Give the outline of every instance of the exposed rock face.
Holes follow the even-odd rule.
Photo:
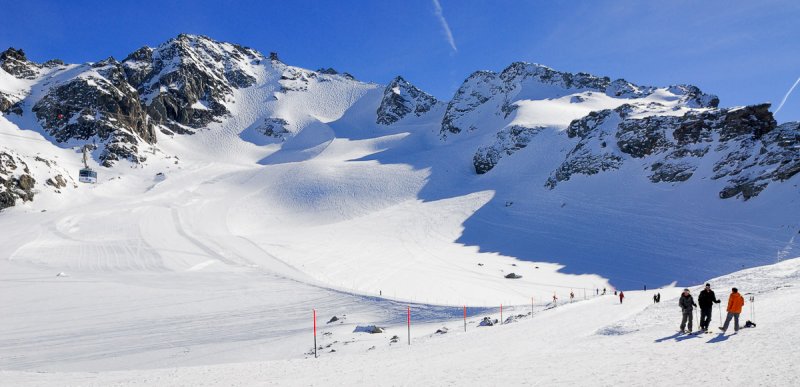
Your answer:
[[[39,75],[40,65],[27,60],[25,53],[22,49],[10,48],[0,54],[0,68],[17,78],[22,79],[34,79]]]
[[[60,193],[62,189],[76,185],[66,170],[60,167],[56,161],[36,156],[32,158],[18,154],[10,149],[0,147],[0,210],[16,205],[20,199],[24,202],[33,200],[35,195],[43,188],[37,180],[46,181],[46,185],[55,192]]]
[[[245,88],[254,84],[256,79],[247,69],[249,64],[259,62],[264,59],[262,55],[251,49],[228,43],[217,42],[203,36],[181,34],[155,49],[144,47],[129,55],[123,62],[123,67],[130,83],[139,93],[149,115],[156,124],[164,125],[172,131],[178,133],[193,133],[193,129],[201,128],[229,113],[225,103],[232,97],[233,89]]]
[[[318,74],[315,72],[299,68],[286,66],[280,78],[281,90],[284,93],[294,91],[300,92],[307,91],[310,81],[317,78]]]
[[[390,125],[400,120],[411,113],[418,117],[431,110],[438,102],[434,97],[424,92],[411,84],[398,75],[385,89],[382,100],[377,112],[376,124]]]
[[[517,125],[514,125],[503,129],[497,133],[495,142],[488,146],[480,147],[473,157],[473,164],[477,174],[484,174],[493,168],[499,161],[502,157],[510,155],[519,150],[526,147],[538,133],[545,129],[542,127],[535,127],[531,128]]]
[[[6,93],[0,92],[0,112],[6,113],[11,112],[12,108],[19,99],[11,95]]]
[[[525,89],[547,87],[548,98],[555,98],[581,91],[597,91],[613,97],[636,99],[646,97],[656,91],[656,87],[635,85],[622,79],[612,81],[607,77],[598,77],[585,73],[576,73],[560,72],[541,65],[517,61],[498,74],[490,71],[479,71],[472,74],[461,86],[448,104],[440,132],[444,139],[449,135],[478,129],[480,118],[487,115],[494,115],[506,118],[516,109],[514,102],[520,95],[525,96]],[[671,86],[667,90],[679,96],[680,100],[690,107],[716,107],[720,100],[716,96],[704,94],[697,87],[685,85]],[[496,130],[500,128],[488,128]]]
[[[19,157],[9,152],[4,151],[0,151],[0,210],[14,206],[17,200],[29,201],[33,200],[34,196],[33,188],[34,188],[36,181],[30,174],[30,170],[27,164]]]
[[[719,194],[720,198],[740,197],[746,200],[757,195],[772,181],[783,181],[800,172],[800,134],[797,123],[788,123],[778,127],[766,104],[739,108],[689,112],[682,116],[652,116],[639,119],[629,118],[632,106],[624,105],[617,109],[594,112],[581,119],[573,121],[567,130],[568,136],[580,139],[557,170],[553,172],[545,185],[551,188],[577,174],[591,175],[607,170],[619,168],[625,160],[644,159],[649,163],[650,180],[655,183],[666,182],[675,183],[689,180],[697,170],[701,160],[712,158],[714,172],[710,179],[725,181],[727,185]]]
[[[258,132],[263,134],[269,137],[275,137],[273,138],[283,139],[291,132],[287,129],[288,123],[286,120],[279,118],[268,118],[264,120],[263,124],[256,129]]]
[[[136,163],[144,159],[140,154],[141,143],[156,143],[155,132],[139,101],[139,94],[127,81],[122,65],[112,58],[91,65],[77,76],[53,87],[35,104],[32,110],[43,128],[59,142],[66,142],[74,139],[103,144],[99,158],[105,166],[110,166],[122,158]]]
[[[354,76],[346,72],[340,73],[336,70],[332,68],[321,68],[316,71],[316,72],[320,74],[333,75],[340,75],[346,78],[346,79],[355,80]]]
[[[0,54],[0,69],[17,78],[22,79],[35,79],[39,74],[42,66],[27,60],[24,51],[21,49],[10,48]],[[0,112],[20,114],[22,113],[17,103],[24,98],[24,95],[16,95],[12,92],[7,93],[0,91]]]
[[[47,179],[46,184],[52,186],[57,189],[63,188],[67,186],[67,182],[66,181],[62,175],[59,174],[51,178]]]

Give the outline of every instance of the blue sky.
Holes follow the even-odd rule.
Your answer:
[[[773,112],[800,75],[800,0],[738,1],[481,1],[457,0],[357,1],[88,1],[0,0],[0,47],[21,47],[35,61],[57,58],[73,63],[96,61],[111,56],[121,59],[143,45],[155,46],[182,32],[199,34],[252,47],[266,54],[274,50],[288,64],[309,68],[332,67],[366,81],[386,83],[399,74],[440,99],[449,99],[464,79],[475,69],[500,71],[514,61],[538,62],[563,71],[584,71],[649,85],[691,83],[720,96],[722,107],[773,101]],[[800,86],[776,115],[778,121],[800,120]]]

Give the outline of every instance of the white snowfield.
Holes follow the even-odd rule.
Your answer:
[[[679,320],[673,285],[693,284],[744,268],[798,256],[798,177],[771,185],[750,201],[718,199],[721,182],[700,177],[680,184],[650,183],[636,162],[593,176],[577,175],[550,191],[543,184],[575,143],[562,132],[571,120],[598,109],[613,108],[631,101],[582,90],[554,90],[548,86],[526,83],[508,118],[489,112],[476,125],[491,129],[441,137],[444,103],[419,117],[409,115],[389,127],[374,123],[384,90],[378,85],[326,74],[281,81],[284,72],[311,73],[279,62],[241,65],[256,81],[252,87],[234,90],[225,103],[231,115],[190,135],[159,136],[143,165],[121,161],[109,169],[90,162],[98,172],[98,185],[75,183],[80,164],[79,141],[54,144],[30,110],[47,89],[86,70],[85,65],[48,70],[36,81],[19,81],[0,70],[0,90],[23,99],[23,115],[0,115],[0,149],[24,158],[37,182],[35,199],[0,212],[0,385],[179,385],[338,384],[342,385],[541,384],[659,384],[695,382],[790,384],[797,374],[789,369],[797,339],[785,333],[800,311],[789,302],[797,293],[797,259],[715,280],[718,291],[734,284],[760,298],[759,327],[730,338],[672,337]],[[495,142],[497,130],[514,125],[545,127],[527,147],[505,157],[489,174],[477,175],[472,162],[477,148]],[[644,99],[664,107],[658,114],[681,114],[689,110],[665,87]],[[481,317],[491,314],[528,313],[532,303],[536,316],[499,327],[476,327]],[[593,297],[599,290],[636,289],[664,287],[662,304],[650,306],[652,293],[631,291],[621,307],[613,296]],[[267,119],[286,120],[285,138],[268,137],[256,130]],[[321,358],[312,359],[311,312],[317,309]],[[407,305],[413,312],[412,347],[404,344]],[[59,190],[43,183],[57,172],[71,179]],[[469,307],[468,333],[459,334],[463,304]],[[713,164],[699,165],[695,176],[712,176]],[[373,325],[388,329],[383,334],[364,333]],[[562,305],[547,311],[554,294]],[[444,324],[449,333],[434,335]]]
[[[628,291],[622,305],[614,295],[594,297],[527,315],[528,307],[519,306],[515,312],[526,315],[514,322],[490,327],[475,327],[475,321],[489,313],[470,314],[468,332],[463,332],[462,321],[457,319],[434,325],[412,326],[417,336],[409,347],[406,343],[406,327],[401,324],[390,326],[385,333],[379,334],[381,343],[374,350],[345,354],[322,351],[319,358],[214,365],[210,366],[86,373],[0,371],[0,383],[5,385],[102,386],[151,385],[163,386],[347,385],[657,385],[796,386],[800,381],[796,367],[800,359],[796,351],[800,337],[791,333],[800,318],[800,257],[776,264],[750,269],[711,280],[722,305],[726,305],[731,286],[737,286],[747,299],[741,315],[741,324],[755,316],[756,328],[744,328],[737,332],[731,327],[726,334],[683,335],[676,332],[681,316],[677,301],[681,289],[669,288],[646,291]],[[714,307],[711,327],[720,326],[719,313]],[[445,334],[434,334],[434,329],[443,325],[450,330]],[[662,302],[655,305],[651,297],[657,292],[661,292]],[[393,334],[401,337],[397,344],[385,345]],[[332,339],[322,338],[321,346],[327,345]],[[701,287],[693,287],[692,294],[696,297]],[[310,341],[310,331],[307,326],[306,335]]]

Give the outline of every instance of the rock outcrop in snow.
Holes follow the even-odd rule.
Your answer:
[[[92,65],[86,65],[78,75],[55,83],[33,107],[32,111],[44,130],[58,142],[64,143],[73,140],[96,144],[100,148],[99,159],[106,167],[121,159],[138,162],[144,158],[141,148],[143,144],[152,144],[156,142],[155,132],[152,124],[141,106],[138,93],[127,81],[122,65],[112,57]]]
[[[701,160],[713,159],[713,174],[703,177],[727,183],[718,196],[752,198],[770,182],[787,180],[798,172],[797,122],[778,127],[765,105],[733,109],[718,109],[719,99],[690,84],[656,88],[584,73],[561,72],[539,64],[515,62],[500,72],[478,71],[469,76],[446,105],[398,76],[384,88],[373,122],[389,127],[413,116],[419,124],[435,126],[444,142],[479,136],[478,146],[469,149],[476,174],[484,174],[501,164],[501,160],[526,148],[544,131],[556,131],[568,141],[566,151],[548,150],[564,160],[542,183],[552,190],[576,174],[591,175],[620,168],[626,163],[639,159],[646,164],[646,177],[654,183],[680,183],[694,177]],[[273,52],[266,56],[250,48],[213,40],[204,36],[182,34],[154,48],[142,47],[118,62],[113,57],[93,64],[67,65],[55,60],[40,64],[29,61],[22,50],[11,48],[0,54],[0,70],[15,78],[13,87],[0,87],[0,112],[24,116],[32,113],[44,132],[63,147],[91,146],[93,156],[107,168],[124,159],[137,164],[145,160],[159,133],[191,134],[200,129],[227,125],[257,145],[274,144],[273,138],[283,141],[313,126],[304,139],[316,138],[328,123],[336,120],[377,85],[357,81],[350,75],[327,67],[314,71],[286,65]],[[290,147],[317,146],[317,141],[291,143]],[[240,119],[241,105],[248,105],[247,119]],[[552,114],[556,118],[540,119],[553,109],[566,111]]]
[[[778,126],[768,109],[768,103],[738,108],[688,112],[682,116],[649,116],[642,118],[630,118],[635,109],[632,105],[624,105],[616,109],[594,112],[583,118],[572,122],[566,131],[568,136],[579,140],[564,161],[545,183],[551,189],[576,174],[593,175],[603,171],[617,169],[628,160],[643,159],[650,173],[648,177],[654,183],[674,183],[686,181],[692,177],[703,160],[713,163],[713,173],[709,179],[725,181],[727,186],[719,193],[720,198],[740,197],[746,200],[757,195],[771,182],[787,180],[800,171],[800,134],[795,123]]]
[[[583,91],[592,91],[601,92],[612,97],[632,99],[644,98],[656,92],[657,88],[649,86],[639,86],[621,79],[613,81],[607,77],[598,77],[582,72],[576,73],[560,72],[539,64],[520,62],[515,62],[498,74],[490,71],[479,71],[474,73],[464,81],[447,107],[440,131],[443,138],[466,131],[473,131],[478,129],[495,130],[500,128],[481,128],[486,116],[494,116],[506,118],[516,109],[515,101],[523,99],[534,99],[555,98]],[[680,85],[666,89],[680,98],[681,102],[691,107],[716,107],[720,101],[716,96],[704,94],[696,86]]]
[[[510,155],[521,149],[526,147],[540,131],[545,128],[540,126],[532,127],[527,127],[519,125],[513,125],[499,131],[496,135],[496,139],[494,143],[488,146],[484,146],[479,148],[473,157],[473,163],[476,173],[483,174],[492,169],[499,161],[504,156]]]
[[[376,123],[384,125],[391,125],[402,119],[408,115],[413,113],[417,117],[421,116],[429,111],[438,103],[437,99],[414,86],[398,75],[384,90],[382,101],[377,111]]]
[[[0,210],[14,206],[20,202],[27,202],[32,201],[37,193],[43,189],[42,182],[50,189],[57,193],[70,185],[74,186],[74,183],[65,170],[54,161],[37,156],[31,157],[21,155],[11,150],[0,147]]]
[[[21,79],[26,79],[31,80],[37,77],[42,66],[28,60],[23,50],[21,49],[16,49],[12,47],[1,53],[0,54],[0,68],[15,77]]]
[[[232,100],[233,89],[247,88],[255,83],[255,78],[248,69],[249,65],[265,60],[264,56],[254,50],[233,44],[218,42],[204,36],[182,34],[155,48],[144,47],[129,55],[123,62],[125,73],[131,84],[140,94],[148,114],[156,124],[162,125],[175,133],[191,133],[228,114],[229,110],[226,105]]]
[[[29,201],[33,200],[34,194],[33,189],[36,182],[34,178],[30,175],[30,170],[25,162],[15,154],[4,151],[0,151],[0,210],[14,206],[17,200]]]

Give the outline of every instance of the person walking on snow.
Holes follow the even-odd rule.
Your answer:
[[[679,300],[679,305],[682,311],[682,320],[680,326],[680,330],[683,334],[687,332],[685,329],[688,321],[688,332],[692,331],[693,319],[693,307],[697,306],[695,303],[693,298],[690,294],[689,289],[684,289],[682,294]]]
[[[710,283],[706,283],[704,290],[700,292],[697,300],[701,311],[700,316],[700,329],[707,332],[710,324],[713,306],[714,303],[720,303],[721,301],[716,298],[715,293],[711,289]]]
[[[724,324],[720,329],[724,334],[727,329],[729,325],[731,319],[734,319],[734,330],[737,331],[739,330],[739,316],[741,312],[743,306],[745,302],[743,297],[738,293],[738,289],[734,287],[731,294],[729,298],[727,309],[727,315]]]
[[[570,294],[570,302],[573,302],[574,298],[574,292],[571,291]]]
[[[619,295],[620,303],[622,304],[624,296],[624,294],[621,290],[619,293]]]
[[[654,304],[658,302],[657,297],[657,295],[654,295],[653,298]]]

